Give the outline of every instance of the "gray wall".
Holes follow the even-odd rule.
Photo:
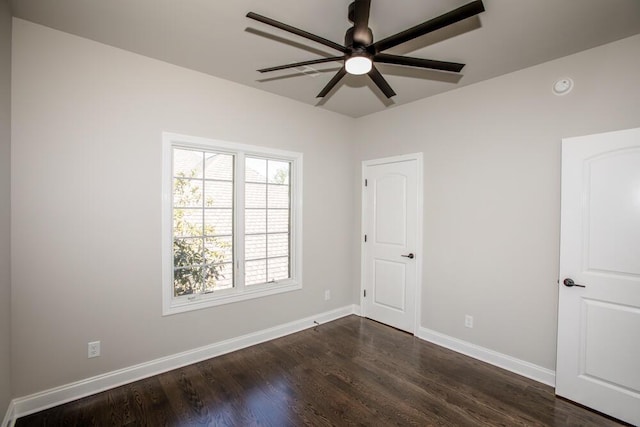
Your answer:
[[[356,222],[351,213],[358,198],[349,183],[354,162],[350,145],[352,119],[280,97],[23,21],[14,19],[13,138],[13,355],[14,395],[24,395],[292,321],[353,303],[351,289],[358,263],[346,240]],[[161,131],[261,145],[304,153],[303,252],[304,250],[303,290],[171,316],[161,317]],[[87,360],[87,341],[102,340],[102,357]],[[324,289],[331,290],[331,301],[324,302]]]
[[[12,211],[13,330],[13,395],[21,396],[290,321],[358,301],[359,277],[360,160],[422,151],[425,155],[424,276],[422,286],[421,326],[551,369],[555,367],[555,346],[559,228],[560,142],[563,137],[640,126],[640,36],[611,44],[357,120],[353,120],[289,100],[19,20],[14,20]],[[167,317],[161,317],[160,266],[160,139],[163,130],[304,152],[304,287],[302,291]],[[563,98],[551,94],[551,83],[566,75],[577,82],[574,91]],[[86,359],[86,342],[102,340],[102,357]],[[464,314],[475,316],[475,329],[463,328]],[[331,289],[332,301],[323,302],[324,289]]]
[[[9,3],[5,0],[0,0],[0,418],[2,418],[11,398],[11,383],[10,366],[11,344],[11,301],[10,240],[10,173],[11,163],[10,159],[11,139],[11,35],[12,20]]]
[[[413,152],[424,152],[424,239],[421,325],[426,328],[524,360],[549,369],[555,369],[555,356],[559,247],[561,138],[640,126],[640,35],[627,39],[357,120],[358,161]],[[576,80],[574,90],[561,98],[551,92],[552,83],[566,75]],[[464,314],[474,315],[474,329],[464,328]]]

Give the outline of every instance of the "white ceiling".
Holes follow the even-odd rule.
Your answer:
[[[323,101],[315,98],[340,66],[339,62],[316,65],[318,72],[314,77],[290,69],[261,75],[256,69],[340,54],[326,47],[247,18],[245,13],[253,11],[342,44],[349,24],[346,17],[349,0],[56,0],[12,0],[14,16],[100,42],[250,86],[353,117],[358,117],[454,89],[640,33],[640,0],[484,0],[486,11],[480,15],[397,47],[387,52],[439,60],[467,63],[462,75],[381,64],[377,66],[398,95],[387,101],[367,76],[347,76]],[[376,41],[468,3],[472,0],[372,0],[370,24]]]

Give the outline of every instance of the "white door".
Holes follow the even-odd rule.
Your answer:
[[[417,287],[421,254],[419,247],[421,241],[418,222],[421,218],[419,198],[421,194],[421,154],[363,162],[363,173],[366,184],[363,195],[363,230],[366,237],[366,243],[363,235],[363,285],[362,304],[364,316],[412,333],[415,331],[416,313]]]
[[[556,394],[635,425],[640,425],[640,128],[583,137],[564,139],[562,146],[562,192],[561,243]]]

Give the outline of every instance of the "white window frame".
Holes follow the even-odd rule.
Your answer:
[[[302,175],[303,157],[301,153],[264,147],[163,132],[162,163],[162,279],[163,315],[169,315],[297,290],[302,288]],[[173,268],[173,174],[172,153],[174,147],[209,150],[234,156],[234,184],[233,253],[234,284],[233,288],[211,293],[174,297]],[[290,174],[290,278],[268,283],[248,286],[244,286],[244,196],[245,156],[255,156],[275,160],[289,161],[291,165]]]

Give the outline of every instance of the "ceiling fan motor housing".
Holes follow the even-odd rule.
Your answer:
[[[365,36],[363,42],[354,41],[354,27],[349,27],[345,34],[345,46],[354,50],[365,50],[373,41],[373,36],[372,31],[368,28],[367,34]]]

